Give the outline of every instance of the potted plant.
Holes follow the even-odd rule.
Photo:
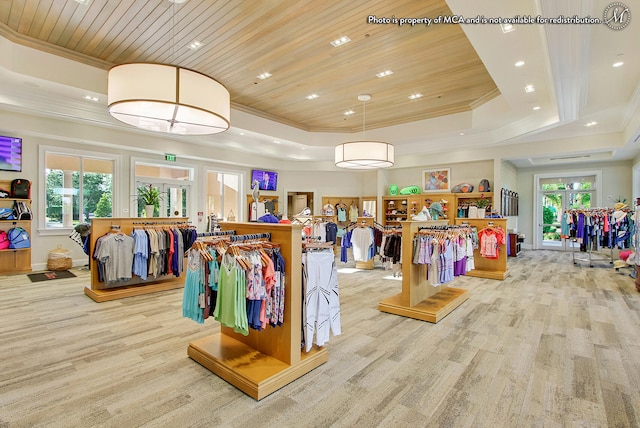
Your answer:
[[[485,218],[487,206],[488,208],[491,204],[491,199],[482,197],[481,198],[476,200],[475,203],[478,208],[478,213],[477,218]]]
[[[137,199],[143,203],[145,207],[146,217],[154,217],[155,208],[158,207],[162,196],[158,188],[154,187],[151,184],[147,186],[139,186],[137,190],[138,194]]]

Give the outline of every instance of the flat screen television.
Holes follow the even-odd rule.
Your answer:
[[[21,138],[5,136],[0,136],[0,170],[22,172],[22,140]]]
[[[258,186],[259,190],[272,191],[277,190],[278,173],[273,171],[259,170],[252,170],[251,179],[251,186],[253,189],[253,183],[257,181],[259,184]]]

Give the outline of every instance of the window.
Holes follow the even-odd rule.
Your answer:
[[[113,180],[117,156],[104,155],[104,157],[87,156],[80,154],[75,154],[73,150],[58,151],[45,148],[41,152],[41,159],[44,158],[44,188],[43,202],[45,215],[41,225],[44,229],[54,230],[69,229],[80,223],[88,222],[92,217],[113,217],[114,185]]]
[[[207,215],[215,215],[218,220],[223,220],[228,221],[230,217],[236,217],[236,220],[241,220],[238,216],[240,212],[240,193],[242,178],[241,173],[235,173],[215,171],[209,170],[206,175],[207,207]]]

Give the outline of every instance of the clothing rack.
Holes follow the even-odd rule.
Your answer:
[[[221,326],[220,330],[208,336],[190,342],[187,350],[188,356],[220,377],[256,400],[263,398],[328,361],[328,352],[326,348],[314,346],[309,353],[301,351],[302,335],[302,311],[301,307],[303,299],[302,284],[302,226],[293,224],[246,223],[231,223],[221,222],[221,229],[226,230],[233,230],[241,236],[252,235],[269,235],[272,242],[280,244],[280,252],[285,260],[285,308],[283,325],[277,328],[268,328],[260,332],[250,331],[248,337],[234,332],[232,328]]]
[[[571,241],[572,261],[575,266],[580,262],[587,262],[590,267],[595,267],[593,263],[598,261],[607,262],[612,265],[614,261],[614,255],[613,250],[615,244],[610,247],[610,254],[597,253],[594,255],[592,242],[588,245],[585,252],[586,256],[585,257],[577,256],[576,253],[584,253],[579,250],[581,244],[576,237],[568,236],[565,238]],[[613,208],[607,207],[593,207],[595,208],[581,209],[569,209],[564,211],[565,214],[583,214],[588,217],[610,215],[615,211]],[[629,208],[625,208],[620,210],[626,214],[629,212]]]
[[[428,283],[426,279],[426,265],[416,265],[411,263],[413,247],[412,242],[414,235],[422,228],[434,226],[447,227],[448,220],[418,221],[410,221],[402,222],[402,260],[406,261],[402,265],[402,292],[379,302],[377,310],[433,323],[435,324],[468,299],[467,290],[459,288],[450,287],[446,284],[435,287]]]
[[[189,225],[188,218],[155,218],[142,221],[138,218],[94,218],[91,222],[89,257],[91,276],[91,283],[84,288],[84,293],[97,303],[108,301],[184,287],[184,275],[177,277],[170,275],[166,275],[160,278],[149,278],[145,281],[135,276],[121,287],[111,288],[105,288],[103,283],[98,280],[98,265],[93,256],[96,242],[99,238],[113,230],[119,229],[120,233],[130,234],[134,227],[141,226],[150,226]]]

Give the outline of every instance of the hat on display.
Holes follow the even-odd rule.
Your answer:
[[[621,210],[617,210],[613,212],[613,217],[615,221],[615,222],[619,222],[623,220],[627,215],[627,213]]]
[[[437,202],[432,202],[429,208],[432,212],[435,212],[442,215],[443,213],[443,208],[441,203]]]
[[[628,209],[628,205],[625,203],[621,202],[617,202],[614,206],[614,210],[619,211],[619,210]]]
[[[311,215],[311,211],[310,208],[306,207],[297,215],[302,216],[307,216]]]

